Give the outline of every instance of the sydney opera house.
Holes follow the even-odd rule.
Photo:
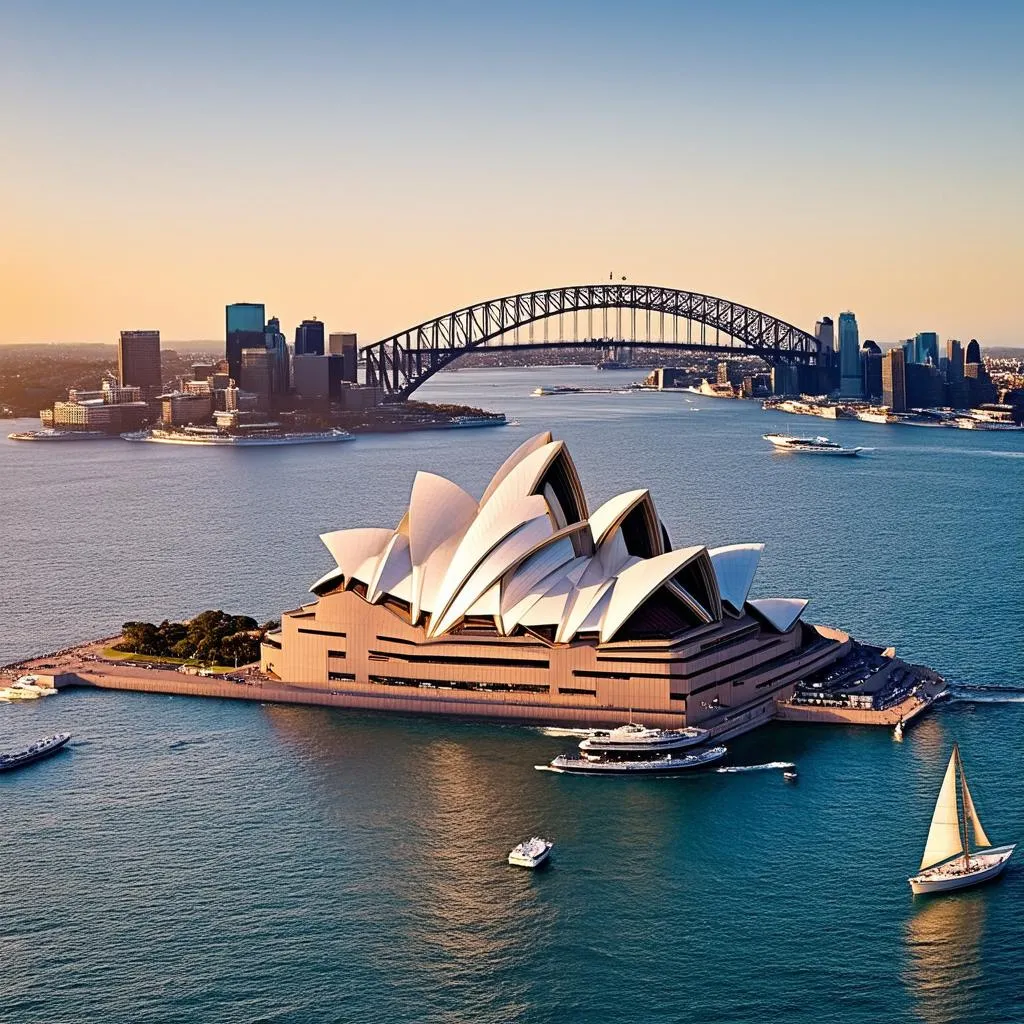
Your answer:
[[[282,615],[281,629],[266,636],[261,659],[263,672],[285,682],[340,694],[347,706],[405,712],[436,713],[566,725],[619,725],[632,715],[650,726],[702,725],[724,740],[770,719],[776,701],[791,696],[796,682],[845,655],[851,642],[844,633],[802,621],[806,600],[750,597],[763,545],[747,543],[709,549],[701,545],[674,547],[648,490],[624,492],[591,512],[566,445],[545,432],[525,442],[500,467],[479,500],[444,477],[420,471],[415,478],[408,509],[396,527],[343,529],[321,537],[337,565],[310,588],[317,600]]]

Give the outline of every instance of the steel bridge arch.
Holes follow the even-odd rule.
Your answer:
[[[366,383],[384,389],[386,402],[404,400],[431,376],[466,352],[508,332],[557,315],[595,310],[625,309],[669,315],[699,323],[726,334],[743,345],[732,350],[757,355],[771,363],[786,362],[817,363],[820,345],[813,335],[771,315],[725,299],[679,289],[637,284],[612,282],[531,291],[480,302],[427,321],[362,348],[366,363]],[[655,347],[723,351],[721,346],[659,342]],[[553,342],[528,347],[566,347],[573,343]]]

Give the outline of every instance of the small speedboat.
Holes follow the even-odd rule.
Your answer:
[[[796,768],[790,768],[783,771],[783,780],[791,782],[798,780],[798,774]]]
[[[985,832],[967,785],[958,746],[954,745],[935,807],[919,872],[908,880],[914,894],[928,894],[961,889],[994,879],[1002,872],[1015,849],[1015,844],[993,847]],[[972,852],[970,838],[972,832],[976,849]]]
[[[904,737],[904,724],[902,718],[896,725],[894,729],[894,739],[897,741],[902,741]]]
[[[537,868],[548,859],[553,845],[552,841],[536,836],[517,845],[508,855],[508,861],[509,865],[531,868]]]

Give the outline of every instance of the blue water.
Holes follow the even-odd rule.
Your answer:
[[[593,505],[619,490],[649,485],[675,543],[763,540],[768,545],[755,587],[760,596],[810,596],[809,614],[932,665],[956,681],[958,695],[895,743],[888,731],[772,726],[731,744],[732,767],[796,761],[801,779],[786,785],[777,770],[717,773],[676,780],[589,780],[532,770],[571,743],[524,728],[114,693],[78,693],[0,707],[0,748],[61,727],[76,733],[70,751],[14,776],[0,776],[0,1021],[794,1021],[1020,1021],[1018,970],[1024,961],[1024,859],[994,886],[938,901],[913,900],[904,879],[916,867],[950,743],[959,739],[980,811],[995,841],[1024,840],[1020,739],[1024,731],[1024,441],[1018,436],[798,420],[743,404],[656,393],[529,398],[536,383],[628,381],[630,374],[542,369],[441,374],[423,394],[505,410],[521,427],[358,439],[354,444],[224,452],[126,444],[0,445],[1,662],[115,630],[124,618],[182,616],[212,605],[268,617],[298,602],[330,563],[315,535],[327,529],[398,522],[416,468],[439,470],[478,493],[510,447],[546,426],[568,441]],[[775,455],[759,437],[768,428],[817,432],[877,449],[856,462]],[[505,866],[507,849],[536,830],[557,840],[551,868],[532,874]]]

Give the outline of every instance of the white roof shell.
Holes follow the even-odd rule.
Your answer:
[[[581,633],[597,633],[601,643],[611,642],[643,604],[664,588],[689,610],[683,614],[698,623],[713,621],[723,606],[738,616],[747,607],[775,630],[789,631],[808,602],[786,599],[746,601],[764,545],[736,544],[709,551],[700,545],[665,551],[666,536],[649,492],[643,488],[616,496],[588,515],[576,471],[565,445],[544,431],[521,444],[496,472],[479,503],[458,485],[436,474],[421,472],[415,476],[408,510],[397,529],[359,528],[326,533],[321,538],[338,564],[312,587],[318,594],[359,581],[367,585],[366,599],[372,602],[391,597],[404,604],[413,623],[428,613],[427,637],[437,638],[457,627],[467,616],[493,617],[498,632],[508,635],[519,627],[552,629],[544,638],[568,644]],[[631,553],[626,542],[643,547]]]
[[[760,561],[764,548],[764,544],[737,544],[711,549],[710,554],[722,599],[736,614],[741,614]]]
[[[776,630],[781,633],[788,632],[800,617],[809,602],[803,599],[774,598],[748,601],[748,606],[760,617]]]

